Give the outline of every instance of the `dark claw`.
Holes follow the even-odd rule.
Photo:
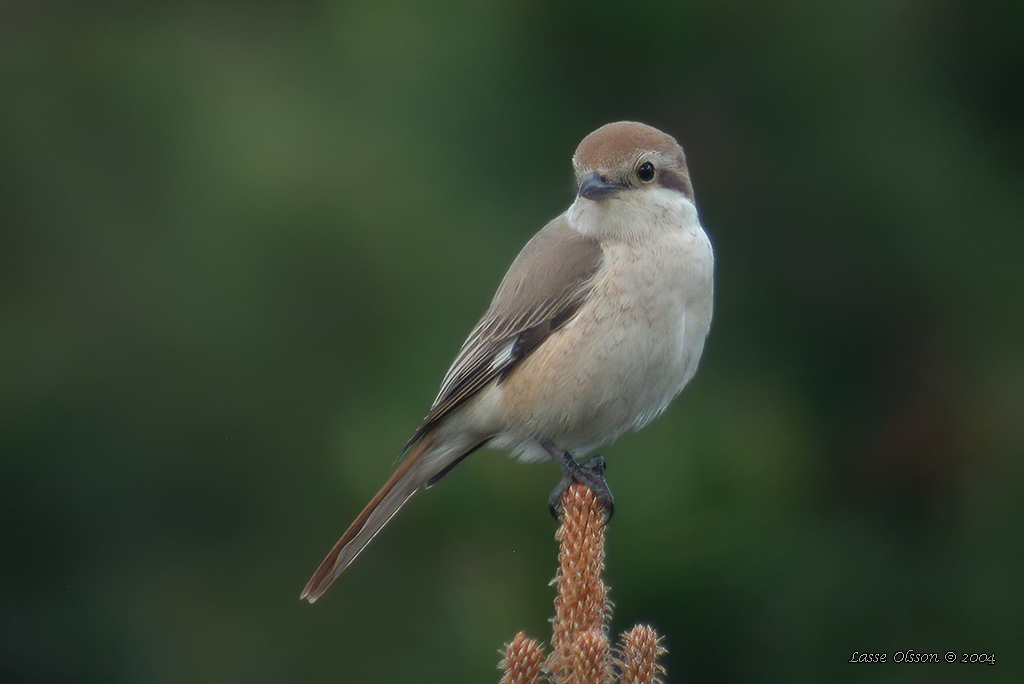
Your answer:
[[[607,520],[611,519],[614,513],[614,499],[605,479],[604,475],[607,465],[603,457],[596,455],[584,464],[580,464],[574,460],[569,452],[561,452],[559,462],[564,474],[561,480],[551,493],[549,500],[549,506],[552,516],[558,521],[561,504],[561,498],[567,488],[576,481],[583,484],[592,490],[607,511]]]

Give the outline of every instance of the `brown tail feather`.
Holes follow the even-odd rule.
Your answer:
[[[318,599],[418,489],[435,474],[436,469],[422,462],[421,456],[429,449],[434,440],[432,436],[428,436],[413,447],[396,470],[340,538],[306,585],[300,597],[312,603]]]

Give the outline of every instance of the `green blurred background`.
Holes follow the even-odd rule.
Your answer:
[[[83,3],[12,0],[0,5],[0,514],[5,549],[0,567],[0,680],[18,682],[495,682],[499,648],[519,630],[547,638],[556,550],[545,500],[558,472],[483,451],[414,502],[315,608],[298,601],[299,591],[330,546],[389,473],[393,459],[428,407],[441,377],[520,246],[573,199],[570,155],[584,134],[609,121],[635,118],[671,132],[686,148],[701,214],[718,252],[716,317],[700,373],[666,416],[604,451],[618,507],[607,548],[615,631],[649,620],[667,637],[670,677],[676,682],[1021,682],[1024,629],[1024,304],[1024,2],[558,2]],[[852,652],[995,652],[997,665],[850,665]]]

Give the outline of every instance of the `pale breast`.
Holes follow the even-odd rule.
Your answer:
[[[638,428],[662,411],[694,374],[711,321],[713,257],[710,244],[699,226],[696,231],[673,231],[638,244],[622,243],[606,244],[602,271],[588,300],[573,321],[546,341],[500,388],[504,431],[515,440],[535,438],[551,439],[562,448],[579,453],[590,451],[631,429]]]

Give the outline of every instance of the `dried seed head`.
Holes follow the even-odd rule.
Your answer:
[[[542,668],[545,658],[544,649],[538,642],[528,637],[524,632],[520,632],[505,648],[505,657],[498,666],[505,672],[500,684],[541,684]]]
[[[620,646],[614,658],[609,647],[608,628],[611,612],[607,588],[603,581],[604,557],[605,510],[596,495],[583,484],[572,484],[562,494],[560,524],[556,537],[560,543],[558,572],[553,582],[557,588],[551,654],[545,659],[544,650],[537,642],[520,633],[506,648],[505,657],[500,666],[505,673],[501,684],[542,684],[549,681],[558,684],[661,684],[666,671],[656,660],[663,651],[658,634],[651,627],[639,625],[622,635]]]
[[[604,561],[604,535],[605,513],[603,506],[591,490],[582,484],[573,484],[563,493],[561,525],[555,537],[560,541],[559,570],[555,580],[557,595],[555,601],[556,613],[552,643],[555,648],[570,647],[579,631],[605,629],[609,610],[606,587],[603,581]]]
[[[664,681],[665,670],[658,662],[658,657],[665,652],[660,643],[660,638],[654,629],[646,625],[637,625],[621,636],[618,662],[622,684],[659,684]]]
[[[570,684],[611,684],[613,677],[613,666],[607,634],[601,631],[589,630],[578,634],[570,656],[570,668],[569,675],[565,681]]]

